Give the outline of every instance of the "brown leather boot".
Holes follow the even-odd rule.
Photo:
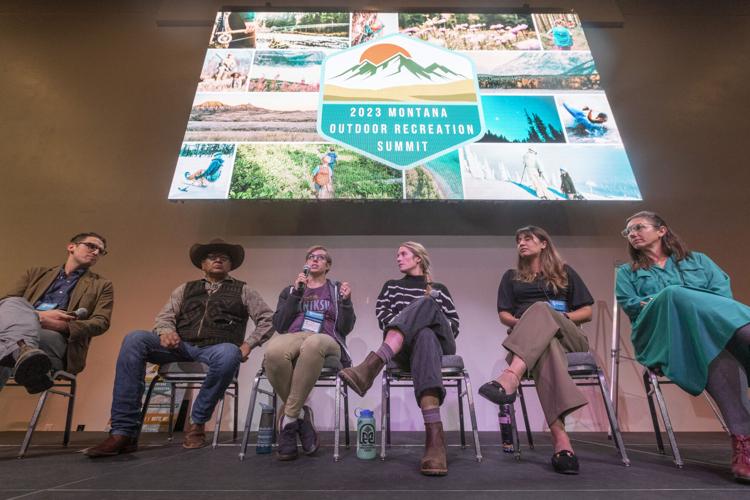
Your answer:
[[[446,451],[442,422],[435,423],[425,423],[426,440],[425,445],[425,452],[420,465],[420,471],[423,475],[434,476],[443,476],[448,474]]]
[[[15,364],[14,378],[17,383],[25,387],[30,394],[36,394],[44,391],[52,387],[53,381],[50,376],[51,366],[51,361],[45,352],[37,348],[30,347],[22,341],[18,341],[19,348],[17,360]]]
[[[83,450],[83,453],[90,458],[95,458],[115,456],[120,454],[129,453],[137,451],[137,441],[132,436],[118,435],[110,435],[109,437],[97,446]]]
[[[339,377],[360,396],[363,397],[372,385],[375,378],[383,368],[384,364],[381,358],[371,351],[362,363],[354,367],[345,368],[339,372]]]
[[[205,424],[196,424],[191,422],[185,434],[182,446],[187,449],[196,449],[204,447],[208,444],[206,440],[205,428]]]
[[[742,482],[750,482],[750,435],[732,435],[732,456],[731,469],[736,480]]]

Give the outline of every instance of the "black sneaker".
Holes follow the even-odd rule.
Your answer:
[[[14,380],[20,385],[24,386],[30,394],[34,394],[42,392],[52,387],[53,381],[50,376],[51,362],[49,358],[45,352],[39,349],[23,346],[21,349],[15,365]]]
[[[312,455],[317,452],[320,446],[319,437],[314,425],[314,417],[312,409],[308,406],[303,406],[304,414],[304,418],[298,420],[299,426],[299,433],[303,451],[307,455]]]
[[[579,474],[579,463],[575,454],[568,450],[562,450],[552,456],[551,462],[555,471],[562,474]]]
[[[278,460],[285,461],[293,460],[298,458],[297,442],[297,438],[299,431],[299,420],[296,420],[285,425],[279,435],[277,450],[277,456]]]

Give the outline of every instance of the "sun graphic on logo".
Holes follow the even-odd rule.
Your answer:
[[[367,60],[373,64],[378,65],[399,53],[411,58],[411,54],[402,47],[394,44],[384,43],[374,45],[366,49],[361,55],[359,62],[361,63]]]

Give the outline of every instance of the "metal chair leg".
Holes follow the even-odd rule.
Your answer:
[[[239,396],[239,392],[238,383],[236,380],[234,383],[233,414],[233,426],[232,443],[236,442],[238,435],[238,416]]]
[[[386,444],[388,440],[389,414],[389,382],[387,373],[387,369],[383,371],[382,379],[381,398],[381,448],[380,459],[385,461],[386,455]]]
[[[653,372],[649,372],[649,378],[654,390],[654,394],[657,400],[670,444],[675,464],[680,468],[682,468],[684,464],[678,448],[665,401],[659,385],[658,377]]]
[[[71,431],[73,414],[76,394],[76,379],[69,380],[70,385],[69,387],[68,404],[67,408],[66,417],[65,429],[63,439],[63,446],[67,447],[69,443]]]
[[[170,388],[170,401],[168,423],[168,441],[172,442],[173,438],[173,434],[174,412],[176,385],[168,381]]]
[[[46,389],[40,396],[37,405],[27,429],[18,457],[19,459],[24,457],[31,441],[31,439],[41,413],[45,404],[48,394]]]
[[[510,407],[510,415],[512,432],[512,436],[514,451],[514,456],[517,461],[520,461],[521,455],[520,440],[517,427],[517,421],[515,411],[515,404],[511,402]]]
[[[646,394],[646,398],[648,403],[658,450],[660,454],[665,454],[665,449],[662,437],[653,397],[654,390],[651,384],[648,370],[643,375],[644,386]]]
[[[723,417],[720,412],[715,403],[708,393],[708,392],[704,391],[703,394],[706,400],[719,422],[724,431],[729,435],[732,435],[728,428],[725,422]]]
[[[335,462],[338,462],[340,458],[339,450],[340,442],[340,437],[341,399],[342,385],[340,377],[336,377],[335,385],[334,406],[334,453],[333,457]]]
[[[277,420],[278,400],[278,396],[274,390],[271,397],[271,403],[273,410],[273,422],[274,422],[272,434],[272,445],[277,443],[278,434],[279,428],[278,430],[275,423]]]
[[[218,443],[223,415],[225,401],[225,397],[222,397],[219,401],[219,406],[216,420],[214,428],[212,443],[212,448],[215,449],[218,447]]]
[[[345,384],[341,384],[343,385],[344,407],[344,421],[345,441],[345,445],[346,449],[350,449],[350,434],[349,411],[348,386]]]
[[[248,409],[246,415],[246,419],[239,456],[240,461],[244,460],[247,448],[255,405],[260,381],[262,374],[262,369],[256,374],[250,394],[250,399],[248,405]]]
[[[153,392],[154,389],[160,377],[156,374],[152,379],[147,390],[142,409],[140,421],[141,423],[136,436],[136,442],[138,441],[145,419]]]
[[[476,458],[477,462],[481,462],[482,460],[481,448],[479,438],[478,427],[473,397],[473,393],[469,375],[467,371],[465,370],[462,372],[466,388],[466,394],[468,399],[470,416],[474,441]]]
[[[525,399],[522,385],[518,385],[518,397],[520,401],[522,413],[523,418],[525,427],[525,431],[529,448],[533,450],[534,446],[533,438],[529,421]]]
[[[392,442],[391,439],[391,417],[390,419],[391,411],[390,388],[391,379],[386,376],[386,382],[387,386],[386,397],[386,410],[388,417],[386,421],[386,432],[387,446],[390,447]]]
[[[600,367],[597,371],[597,377],[599,382],[599,386],[605,406],[609,421],[612,435],[616,446],[621,456],[623,462],[625,466],[630,466],[630,461],[627,455],[622,436],[612,402],[609,398],[608,391],[608,385],[603,372]]]
[[[457,380],[457,395],[458,403],[459,425],[461,448],[466,449],[465,428],[464,417],[463,398],[462,384],[461,380]]]

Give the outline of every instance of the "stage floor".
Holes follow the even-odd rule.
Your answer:
[[[449,433],[449,473],[447,477],[431,478],[421,476],[417,470],[422,450],[421,433],[395,433],[386,462],[357,460],[354,446],[348,450],[342,447],[342,460],[335,464],[332,459],[332,433],[322,433],[323,445],[315,457],[302,456],[294,462],[280,462],[268,455],[256,455],[252,445],[243,463],[238,460],[239,443],[231,443],[231,433],[222,434],[222,442],[218,449],[184,450],[180,445],[182,436],[177,434],[173,443],[166,442],[166,434],[143,434],[140,452],[111,458],[92,460],[79,453],[81,449],[96,444],[106,436],[102,433],[73,433],[70,446],[62,449],[60,432],[38,432],[26,457],[20,461],[16,457],[23,432],[0,432],[0,498],[61,499],[158,499],[247,498],[267,499],[298,498],[312,499],[375,498],[433,500],[462,498],[581,499],[750,498],[750,487],[735,483],[729,470],[730,448],[728,435],[716,433],[678,433],[677,438],[685,463],[684,469],[677,469],[670,456],[657,454],[653,433],[625,433],[624,438],[632,465],[626,468],[606,435],[599,433],[572,434],[574,446],[581,462],[581,473],[577,476],[563,476],[553,472],[549,463],[552,450],[548,434],[535,434],[535,450],[523,445],[521,462],[501,452],[498,433],[480,433],[484,461],[476,463],[472,444],[461,450],[457,433]]]

